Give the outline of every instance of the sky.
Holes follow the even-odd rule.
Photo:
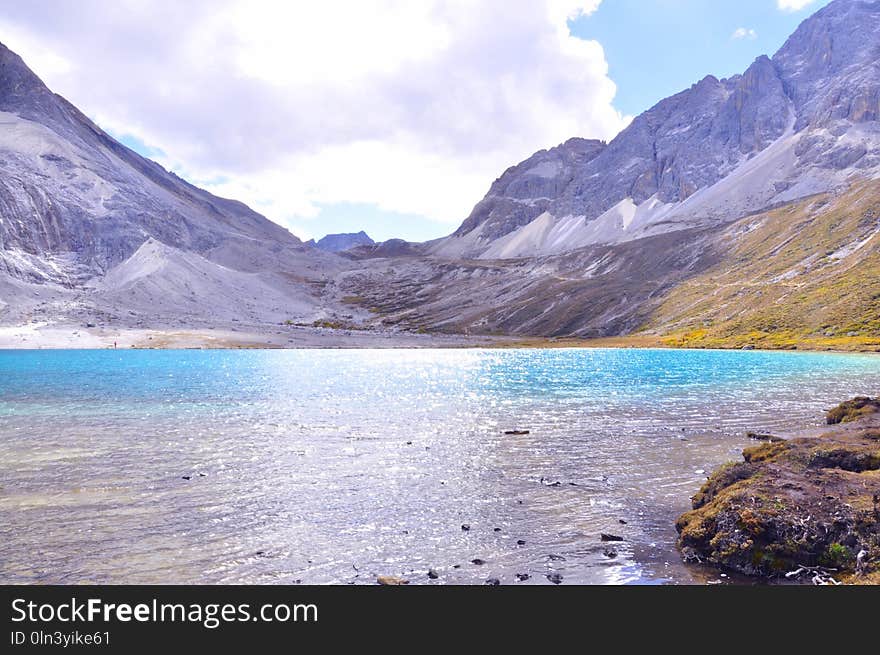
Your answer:
[[[827,0],[269,0],[0,0],[0,41],[18,53],[43,80],[122,142],[212,193],[241,200],[305,240],[329,233],[367,231],[376,241],[396,237],[420,242],[453,232],[505,168],[574,136],[611,140],[637,114],[711,73],[722,78],[745,70],[758,55],[774,53],[798,24]]]

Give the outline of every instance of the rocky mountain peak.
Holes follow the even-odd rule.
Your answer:
[[[258,270],[273,263],[273,259],[303,254],[302,243],[286,230],[238,202],[217,197],[190,184],[120,144],[59,95],[53,94],[16,54],[0,44],[0,210],[0,270],[18,279],[69,283],[67,269],[76,269],[78,278],[101,275],[135,253],[149,239],[207,257],[220,264],[243,270]]]
[[[31,70],[18,55],[0,43],[0,111],[15,113],[30,120],[59,120],[61,116],[57,98]]]
[[[858,122],[876,121],[880,115],[880,0],[835,0],[802,23],[772,59],[785,83],[787,91],[799,109],[797,130],[812,126],[827,125],[839,120]]]
[[[854,176],[871,177],[880,172],[880,0],[835,0],[802,23],[774,57],[759,56],[744,73],[721,81],[710,74],[687,89],[657,103],[638,117],[606,146],[589,148],[589,156],[573,157],[570,142],[536,154],[505,172],[455,233],[431,248],[443,256],[502,257],[551,254],[600,243],[618,243],[658,233],[720,224],[761,209],[846,185]]]
[[[345,233],[329,234],[316,241],[310,239],[306,244],[328,252],[343,252],[361,246],[369,246],[375,243],[363,230],[356,233]]]

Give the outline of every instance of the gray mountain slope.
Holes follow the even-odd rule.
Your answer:
[[[542,151],[504,173],[454,234],[432,245],[431,251],[442,257],[517,257],[557,253],[597,243],[616,243],[672,230],[717,225],[767,207],[845,185],[855,177],[880,176],[880,0],[836,0],[804,22],[773,58],[759,57],[744,74],[720,81],[711,75],[680,94],[665,99],[641,115],[609,144],[574,139],[548,151]]]
[[[30,254],[75,252],[84,265],[98,273],[127,258],[149,237],[189,250],[207,254],[231,240],[272,242],[272,248],[301,246],[298,238],[236,201],[218,198],[189,184],[115,141],[64,99],[50,92],[14,53],[0,45],[0,120],[3,126],[0,147],[3,166],[0,191],[4,221],[0,228],[0,246],[5,250],[18,248]]]
[[[331,254],[305,247],[294,235],[237,201],[219,198],[190,184],[114,140],[68,102],[50,91],[16,55],[0,44],[0,323],[39,318],[83,317],[92,313],[123,322],[178,320],[179,315],[211,324],[217,317],[229,319],[236,311],[256,322],[325,314],[320,288],[343,261]],[[118,282],[152,258],[149,272],[123,286]]]

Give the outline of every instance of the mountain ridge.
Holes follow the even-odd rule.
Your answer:
[[[328,234],[316,241],[312,239],[305,244],[329,252],[342,252],[362,246],[371,246],[376,243],[367,235],[364,230],[354,233],[344,233]]]
[[[231,308],[239,307],[243,319],[261,326],[291,319],[312,320],[334,314],[338,304],[323,294],[327,279],[345,262],[334,254],[309,248],[289,231],[237,201],[218,197],[193,185],[116,141],[64,98],[51,92],[17,54],[0,44],[0,292],[3,296],[0,319],[4,323],[43,319],[60,322],[130,325],[179,325],[183,314],[191,324],[214,325],[232,323]],[[152,254],[164,263],[148,276],[154,291],[151,302],[138,302],[138,288],[130,288],[128,298],[110,283],[118,272],[143,257],[148,244],[162,244],[163,250]],[[204,293],[189,293],[182,302],[181,289],[203,289]]]
[[[596,147],[593,156],[570,168],[557,163],[556,173],[539,179],[534,170],[551,156],[559,163],[575,155],[571,145],[584,141],[575,139],[538,153],[504,172],[457,231],[427,249],[438,256],[495,258],[553,254],[592,244],[621,242],[665,231],[720,224],[748,213],[844,185],[851,175],[880,176],[880,131],[876,125],[880,104],[880,46],[861,47],[863,43],[880,43],[880,4],[874,0],[836,0],[805,20],[773,57],[759,56],[743,74],[720,80],[710,74],[684,91],[662,100],[638,117],[611,142]],[[718,203],[712,188],[752,169],[751,161],[776,143],[792,151],[762,181],[752,177],[741,182],[737,199],[727,192],[727,208]],[[522,192],[536,187],[540,193]],[[494,248],[500,238],[508,241]]]
[[[51,93],[17,56],[0,46],[0,325],[42,323],[134,329],[205,329],[271,335],[272,343],[292,343],[287,332],[312,330],[319,342],[333,344],[357,334],[377,334],[480,335],[512,339],[539,337],[590,339],[632,334],[669,345],[739,347],[844,344],[880,347],[880,324],[872,297],[878,234],[871,222],[880,187],[880,0],[835,0],[801,24],[774,57],[760,56],[742,74],[725,79],[708,76],[639,116],[611,143],[574,137],[506,169],[454,234],[422,245],[395,239],[328,252],[306,243],[240,203],[210,195],[118,143],[64,99]],[[712,309],[716,303],[750,309],[735,318]],[[268,343],[261,335],[246,343]]]

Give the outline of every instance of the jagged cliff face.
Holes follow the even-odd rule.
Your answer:
[[[482,233],[488,238],[496,238],[530,222],[533,218],[552,206],[583,168],[602,153],[606,146],[605,142],[574,138],[557,147],[540,151],[521,163],[508,169],[491,187],[489,192],[454,235],[459,236],[467,234],[478,227],[483,227]]]
[[[680,94],[664,100],[640,116],[607,146],[576,139],[538,154],[504,173],[456,233],[432,246],[436,255],[502,258],[552,254],[600,243],[617,243],[664,232],[717,225],[767,207],[842,186],[856,176],[873,177],[880,175],[880,7],[878,0],[837,0],[804,22],[773,58],[759,57],[744,74],[723,81],[710,76]]]

